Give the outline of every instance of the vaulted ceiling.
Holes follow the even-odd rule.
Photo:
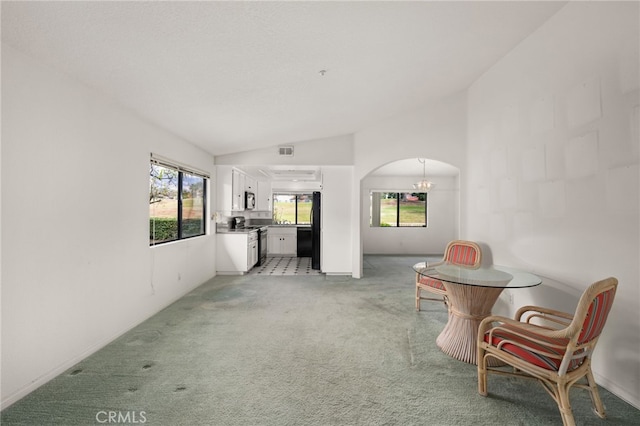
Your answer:
[[[464,89],[563,6],[566,2],[370,2],[364,1],[342,2],[170,2],[2,2],[2,42],[92,87],[150,121],[216,155],[357,132],[376,122],[414,109]]]

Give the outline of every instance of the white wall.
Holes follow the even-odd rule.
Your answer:
[[[327,274],[333,274],[352,275],[351,252],[351,238],[352,228],[350,222],[353,191],[349,184],[352,180],[353,170],[352,166],[323,166],[322,170],[323,176],[323,185],[321,207],[321,230],[322,235],[321,242],[321,271]]]
[[[354,276],[360,278],[362,271],[363,235],[368,227],[368,217],[363,221],[363,211],[368,213],[369,195],[362,180],[371,172],[381,166],[393,161],[409,158],[427,158],[449,163],[459,168],[466,163],[466,92],[457,94],[407,114],[383,121],[356,133],[354,137],[354,180],[353,187],[359,191],[354,194],[351,222],[352,229],[352,260]],[[460,224],[456,224],[456,232]]]
[[[427,212],[428,218],[428,226],[411,228],[379,227],[370,227],[370,198],[369,194],[371,190],[382,190],[406,192],[416,180],[408,177],[389,177],[367,176],[362,182],[363,209],[361,213],[363,249],[363,254],[395,254],[418,255],[433,255],[442,254],[448,242],[457,238],[459,230],[459,219],[458,202],[459,196],[458,177],[444,176],[427,176],[436,185],[428,194],[427,198],[428,204]]]
[[[164,131],[150,125],[91,90],[59,73],[40,66],[4,44],[2,52],[2,408],[7,406],[215,275],[215,244],[212,235],[152,248],[148,246],[148,172],[150,151],[205,170],[213,171],[213,157]]]
[[[595,354],[593,366],[598,383],[640,408],[640,330],[639,217],[639,76],[638,72],[639,6],[637,2],[571,2],[494,66],[468,90],[468,172],[463,182],[462,233],[464,237],[485,242],[492,248],[494,262],[524,267],[544,277],[544,285],[528,290],[512,290],[515,300],[511,307],[502,297],[499,306],[510,314],[516,306],[533,303],[573,312],[578,296],[592,282],[610,276],[616,276],[620,282],[610,317]]]

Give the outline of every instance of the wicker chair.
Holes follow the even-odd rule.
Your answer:
[[[470,268],[477,268],[481,265],[482,255],[480,247],[475,242],[460,240],[453,240],[446,246],[444,257],[442,261],[431,265],[435,266],[439,264],[450,263],[467,266]],[[441,281],[417,274],[416,275],[416,310],[420,312],[420,304],[421,300],[430,300],[441,301],[448,305],[448,300],[445,287]],[[421,292],[422,290],[430,292],[442,297],[439,298],[422,297]]]
[[[612,305],[618,282],[616,278],[607,278],[591,285],[581,296],[574,315],[534,306],[526,306],[519,309],[514,320],[505,317],[491,316],[484,319],[480,324],[478,338],[478,390],[481,395],[487,396],[487,374],[491,373],[537,379],[558,405],[564,426],[574,426],[575,422],[569,399],[569,391],[572,386],[589,390],[594,411],[601,418],[605,418],[605,412],[591,368],[591,357]],[[487,367],[487,360],[491,356],[514,368],[509,371]],[[586,383],[576,383],[584,377]]]

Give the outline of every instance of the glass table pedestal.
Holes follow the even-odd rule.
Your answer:
[[[419,274],[442,282],[447,292],[449,312],[448,322],[436,340],[437,346],[445,353],[455,358],[468,363],[477,364],[477,348],[478,328],[481,321],[492,313],[492,308],[504,289],[532,287],[541,284],[541,279],[535,275],[512,268],[493,265],[475,268],[441,262],[431,265],[421,262],[412,267]],[[493,366],[501,365],[495,360],[490,358],[488,365]]]

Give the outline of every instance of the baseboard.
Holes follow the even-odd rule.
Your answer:
[[[636,408],[640,410],[640,396],[636,395],[632,395],[631,393],[624,389],[620,388],[617,384],[594,372],[594,377],[599,386],[601,386],[618,397]]]

